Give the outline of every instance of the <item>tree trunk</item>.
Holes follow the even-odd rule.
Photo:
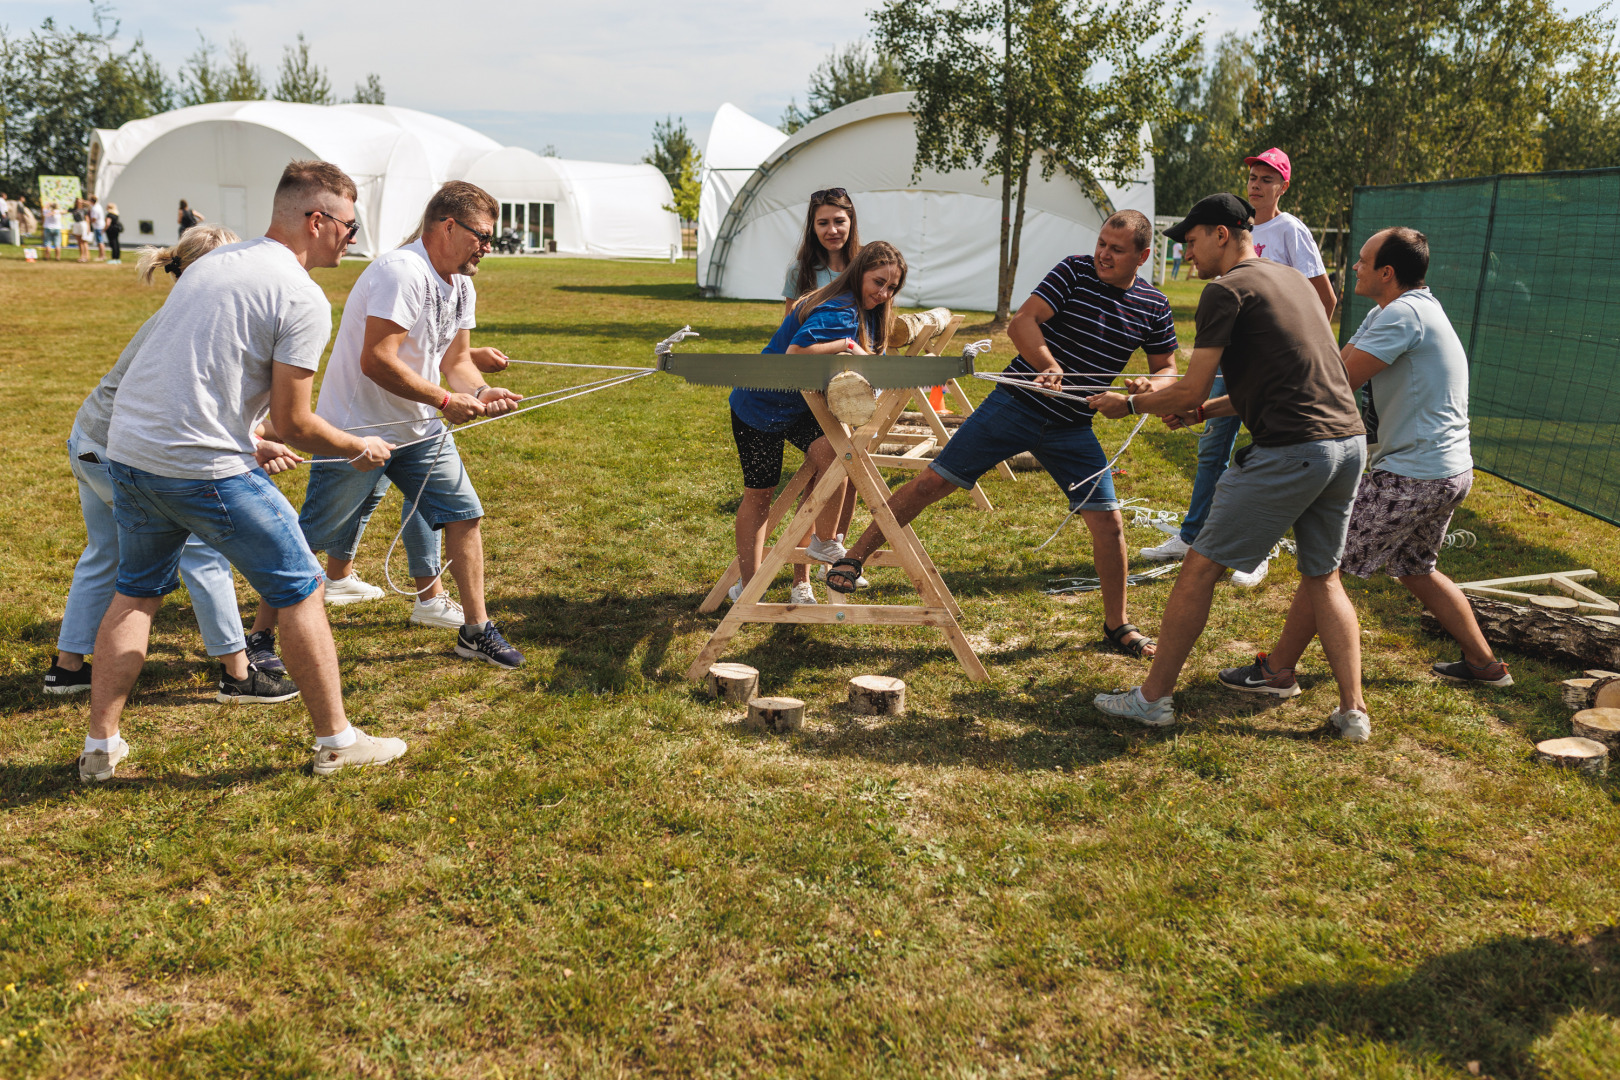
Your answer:
[[[1000,284],[997,319],[1003,323],[1010,316],[1011,304],[1019,258],[1021,232],[1024,220],[1031,151],[1027,132],[1021,145],[1016,212],[1012,226],[1009,250]]]
[[[1011,168],[1015,138],[1013,122],[1013,104],[1009,97],[1012,92],[1012,0],[1003,0],[1004,53],[1002,78],[1004,122],[997,154],[1001,159],[1002,194],[997,297],[997,308],[993,317],[993,326],[1004,327],[1010,316],[1009,301],[1012,286],[1009,265],[1011,246],[1012,190],[1013,180]]]
[[[1481,630],[1488,641],[1526,654],[1566,663],[1579,668],[1620,669],[1620,627],[1575,615],[1539,608],[1526,607],[1475,597],[1468,597]],[[1422,623],[1425,630],[1442,636],[1446,633],[1431,613],[1423,612]]]

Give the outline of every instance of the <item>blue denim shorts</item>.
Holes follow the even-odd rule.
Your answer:
[[[261,468],[219,480],[162,477],[110,460],[107,470],[114,486],[114,513],[119,529],[119,563],[116,592],[131,597],[159,597],[175,590],[180,584],[178,569],[187,538],[193,534],[224,555],[272,608],[292,607],[316,592],[323,582],[322,572],[297,525],[297,514]]]
[[[1062,489],[1072,510],[1111,511],[1119,509],[1106,454],[1090,425],[1051,420],[1034,412],[997,387],[957,430],[929,467],[946,480],[964,489],[971,489],[978,479],[1000,462],[1028,450]],[[1102,469],[1100,478],[1093,475]]]
[[[436,531],[453,522],[483,518],[484,511],[451,435],[396,451],[382,469],[363,472],[346,463],[312,465],[305,498],[298,520],[309,547],[341,559],[353,559],[363,527],[386,493],[390,482],[401,490],[403,516],[421,492],[416,514],[406,521],[403,538],[412,576],[427,577],[440,572]]]

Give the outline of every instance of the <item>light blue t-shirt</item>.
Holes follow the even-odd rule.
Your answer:
[[[784,280],[782,295],[785,300],[795,300],[801,295],[797,287],[797,281],[799,269],[799,263],[795,261],[788,267]],[[811,291],[822,288],[829,284],[837,277],[837,273],[826,266],[822,266],[815,270],[815,280]]]
[[[1378,442],[1368,466],[1410,478],[1427,480],[1447,478],[1472,469],[1468,412],[1468,365],[1465,351],[1441,305],[1427,287],[1408,290],[1384,308],[1373,307],[1349,343],[1387,365],[1370,379],[1378,420]]]

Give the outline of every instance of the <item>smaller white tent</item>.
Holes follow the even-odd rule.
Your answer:
[[[785,133],[753,117],[730,103],[725,103],[716,111],[702,155],[701,190],[697,223],[697,275],[700,285],[708,279],[709,260],[718,230],[738,192],[755,171],[788,137]]]
[[[898,300],[905,305],[991,310],[995,307],[1001,216],[999,183],[979,169],[942,173],[926,170],[912,182],[916,143],[910,92],[869,97],[822,116],[766,152],[746,181],[715,201],[719,223],[708,238],[699,228],[699,283],[706,294],[749,299],[779,299],[784,272],[795,256],[810,192],[829,187],[844,187],[854,201],[862,241],[886,240],[899,248],[909,261],[908,281]],[[1153,162],[1145,141],[1142,163],[1134,181],[1123,186],[1103,185],[1077,166],[1060,167],[1048,182],[1031,176],[1014,291],[1015,304],[1029,294],[1051,267],[1069,255],[1091,253],[1102,223],[1117,209],[1137,209],[1153,217]],[[724,106],[710,136],[747,128],[732,116],[721,129]],[[749,149],[769,140],[755,129],[756,143],[737,143]]]
[[[484,187],[502,204],[498,229],[515,228],[527,249],[612,257],[667,257],[680,240],[678,217],[663,207],[674,202],[667,180],[651,165],[620,165],[545,158],[522,149],[508,148],[456,122],[408,109],[373,105],[318,106],[275,101],[243,101],[191,106],[92,133],[88,177],[91,192],[119,206],[129,244],[169,242],[176,235],[177,200],[184,198],[208,220],[225,224],[247,237],[268,227],[275,184],[289,159],[316,158],[336,163],[357,182],[360,231],[353,252],[373,256],[396,246],[417,227],[429,196],[446,180],[466,180]]]

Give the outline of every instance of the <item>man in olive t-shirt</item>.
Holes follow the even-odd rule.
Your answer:
[[[1091,407],[1111,418],[1144,411],[1196,423],[1210,416],[1239,415],[1253,437],[1218,483],[1211,513],[1183,564],[1165,611],[1158,653],[1142,687],[1095,698],[1101,711],[1154,727],[1174,724],[1173,691],[1177,676],[1206,624],[1215,585],[1227,568],[1253,571],[1292,527],[1302,579],[1292,603],[1310,606],[1340,691],[1340,707],[1328,720],[1343,738],[1365,742],[1371,731],[1360,684],[1359,625],[1337,575],[1350,514],[1366,455],[1365,437],[1350,385],[1319,297],[1298,271],[1257,258],[1250,231],[1251,206],[1241,198],[1225,193],[1203,199],[1165,235],[1183,244],[1205,286],[1195,318],[1197,333],[1186,376],[1162,390],[1129,396],[1106,392],[1090,399]],[[1228,396],[1204,402],[1218,367],[1225,373]]]

